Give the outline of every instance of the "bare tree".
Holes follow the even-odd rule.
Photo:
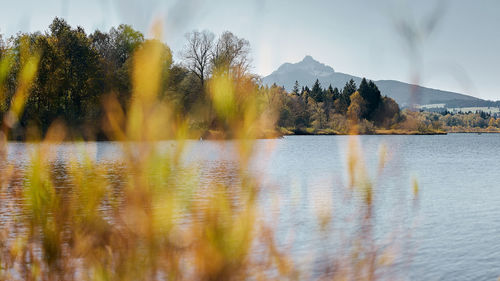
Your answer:
[[[184,60],[185,58],[187,68],[195,74],[200,80],[202,87],[205,81],[209,74],[212,51],[214,44],[214,34],[206,30],[202,31],[203,32],[194,31],[185,35],[188,41],[183,54]]]
[[[214,48],[212,56],[212,64],[213,68],[222,71],[232,71],[236,76],[240,76],[246,73],[248,70],[250,63],[249,57],[250,47],[249,43],[246,39],[239,38],[229,31],[225,31],[219,38]]]

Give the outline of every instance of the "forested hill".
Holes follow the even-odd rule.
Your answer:
[[[343,73],[337,72],[331,67],[314,60],[311,56],[306,56],[301,62],[295,63],[285,63],[270,75],[263,78],[263,84],[270,86],[274,84],[280,86],[284,86],[286,90],[291,91],[297,80],[300,85],[311,87],[318,78],[322,85],[331,85],[334,87],[341,87],[352,79],[358,84],[361,82],[362,78]],[[466,105],[470,102],[473,104],[484,100],[470,96],[458,93],[417,86],[398,81],[390,80],[375,81],[382,94],[392,98],[401,106],[405,106],[413,104],[425,104],[455,102],[459,101]]]

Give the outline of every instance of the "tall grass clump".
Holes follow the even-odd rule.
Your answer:
[[[81,150],[62,162],[57,156],[57,148],[68,140],[64,123],[56,121],[42,137],[35,128],[29,129],[30,157],[28,167],[21,167],[8,160],[8,133],[16,125],[36,74],[40,54],[25,41],[21,55],[21,69],[14,98],[4,102],[10,109],[2,121],[0,166],[0,208],[3,219],[0,226],[0,279],[8,280],[298,280],[303,278],[338,280],[378,280],[379,267],[387,266],[386,253],[379,250],[373,233],[375,192],[373,183],[367,175],[354,141],[349,153],[348,164],[349,183],[345,188],[361,201],[354,211],[359,215],[356,224],[360,229],[355,237],[350,237],[346,254],[325,258],[327,266],[314,273],[299,272],[292,254],[278,240],[273,224],[261,219],[262,212],[257,201],[262,187],[258,177],[249,172],[249,164],[254,153],[255,139],[267,130],[272,132],[277,115],[268,108],[257,93],[258,86],[253,77],[227,64],[222,64],[214,72],[206,86],[208,112],[223,138],[234,138],[237,150],[236,185],[202,184],[195,168],[185,167],[181,157],[189,148],[186,144],[190,122],[162,95],[161,82],[167,76],[172,54],[159,40],[148,40],[134,52],[132,73],[133,88],[131,102],[124,107],[112,92],[103,100],[104,114],[103,129],[111,140],[119,141],[122,156],[114,163],[99,162],[86,151],[88,145],[82,141],[78,143]],[[327,207],[318,217],[328,237],[328,225],[336,220]],[[4,56],[0,64],[0,84],[10,70],[11,56]],[[159,142],[166,139],[174,140],[168,149],[162,149]]]

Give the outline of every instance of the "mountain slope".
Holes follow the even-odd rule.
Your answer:
[[[290,63],[286,63],[282,65],[275,71],[262,79],[263,84],[271,86],[274,83],[280,86],[284,86],[290,92],[297,80],[300,85],[311,87],[317,78],[324,87],[331,85],[340,89],[352,78],[358,86],[362,78],[347,74],[335,72],[333,68],[315,60],[310,56],[306,56],[302,61],[294,64]],[[380,80],[375,82],[383,94],[393,98],[396,102],[402,106],[407,106],[413,104],[422,104],[445,103],[452,101],[481,101],[481,99],[458,93],[417,86],[398,81],[390,80]]]

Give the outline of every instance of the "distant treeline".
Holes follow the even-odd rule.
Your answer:
[[[317,79],[311,89],[307,86],[301,87],[297,80],[291,93],[287,93],[284,89],[274,85],[271,90],[283,92],[279,110],[278,126],[299,133],[304,133],[325,130],[324,133],[347,133],[351,130],[361,133],[371,133],[376,128],[388,128],[402,121],[399,107],[395,101],[387,96],[383,96],[374,82],[363,79],[358,87],[353,80],[348,81],[341,90],[330,85],[324,89]]]
[[[500,107],[500,101],[480,100],[450,100],[452,101],[447,101],[445,104],[446,107],[451,108],[472,107]]]
[[[401,111],[394,100],[382,94],[374,82],[363,79],[358,87],[352,79],[340,89],[331,85],[324,88],[318,81],[310,88],[296,83],[293,91],[289,93],[279,86],[263,86],[258,77],[249,72],[249,42],[226,31],[217,38],[209,31],[198,32],[194,31],[186,35],[186,44],[181,54],[181,61],[174,63],[170,47],[158,40],[148,39],[140,32],[127,25],[121,25],[106,32],[98,31],[88,35],[81,27],[73,28],[63,19],[55,18],[46,32],[21,33],[10,38],[0,37],[0,115],[4,127],[11,125],[9,110],[15,102],[13,98],[20,87],[26,87],[22,82],[23,70],[27,64],[27,58],[35,56],[38,60],[36,74],[29,86],[30,90],[17,121],[9,131],[10,139],[25,139],[29,127],[44,135],[55,120],[62,120],[73,137],[106,139],[104,102],[111,96],[118,100],[125,114],[133,96],[134,84],[132,73],[135,52],[151,44],[162,49],[160,98],[172,104],[179,119],[189,120],[189,128],[199,135],[209,136],[214,132],[225,132],[224,137],[232,137],[227,118],[238,118],[237,114],[247,101],[249,93],[257,97],[258,108],[281,133],[372,133],[379,129],[398,129],[417,130],[419,126],[414,112]],[[216,111],[210,85],[211,79],[218,73],[222,73],[231,79],[236,97],[233,101],[234,113],[223,118]],[[427,132],[441,126],[426,126]]]

